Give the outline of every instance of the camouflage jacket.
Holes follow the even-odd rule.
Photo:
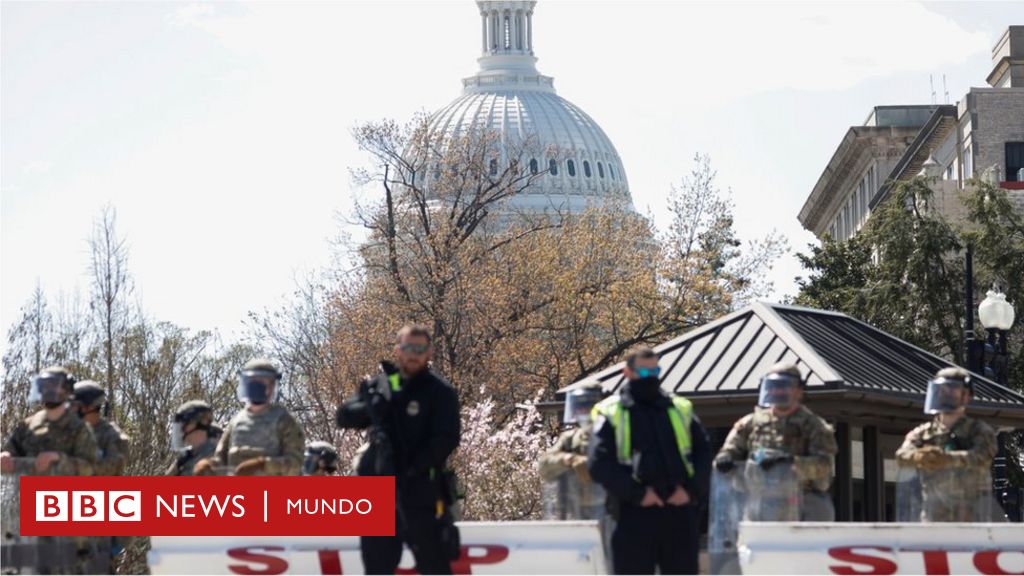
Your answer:
[[[996,432],[988,425],[982,421],[965,415],[960,418],[949,429],[942,424],[940,417],[936,416],[932,421],[920,425],[907,434],[903,443],[896,453],[897,461],[908,462],[919,448],[930,446],[941,447],[949,457],[953,467],[982,470],[987,474],[997,450]]]
[[[213,456],[219,463],[234,467],[249,459],[261,456],[268,458],[262,474],[278,476],[300,475],[305,445],[304,433],[298,423],[283,405],[271,404],[262,412],[254,413],[245,407],[235,415],[227,426]]]
[[[3,450],[15,457],[15,474],[35,474],[34,463],[31,459],[44,452],[51,451],[59,452],[62,457],[50,466],[48,473],[52,475],[93,475],[97,453],[97,444],[87,425],[68,408],[61,417],[53,421],[47,420],[45,410],[40,410],[19,424],[4,444]]]
[[[97,453],[97,458],[94,468],[94,475],[114,476],[123,474],[128,459],[129,449],[128,444],[129,438],[116,424],[102,418],[96,425],[91,427],[98,448]]]
[[[207,441],[197,447],[190,446],[183,449],[176,455],[166,471],[165,475],[172,476],[192,476],[195,465],[201,460],[214,456],[218,443],[219,437],[208,438]]]
[[[591,425],[564,431],[553,446],[540,455],[539,462],[539,471],[543,480],[549,482],[553,481],[572,467],[567,466],[564,460],[565,455],[571,454],[587,456],[592,430]]]
[[[804,488],[825,491],[829,489],[833,458],[838,450],[833,429],[823,420],[802,404],[793,414],[781,417],[775,415],[770,408],[757,407],[754,412],[742,418],[734,425],[715,460],[727,457],[735,461],[745,460],[759,450],[780,450],[794,457],[794,464],[797,474],[804,482]]]

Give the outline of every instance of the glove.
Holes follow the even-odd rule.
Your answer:
[[[592,480],[589,472],[587,458],[581,455],[573,455],[570,464],[578,479],[582,483],[590,483]]]
[[[264,470],[267,458],[262,456],[260,457],[252,458],[244,461],[237,465],[234,472],[235,476],[248,476],[253,475]]]
[[[911,462],[917,467],[927,471],[935,471],[950,466],[952,460],[950,456],[937,446],[925,446],[916,450],[911,457]]]
[[[214,468],[215,464],[213,460],[209,459],[203,459],[196,463],[193,468],[193,474],[197,476],[211,476],[215,475]]]
[[[788,463],[793,463],[793,457],[788,455],[781,455],[779,456],[772,456],[764,458],[758,463],[761,468],[766,471],[770,469],[777,464]]]
[[[732,472],[736,467],[735,463],[730,457],[726,457],[715,460],[715,467],[718,472],[725,474]]]

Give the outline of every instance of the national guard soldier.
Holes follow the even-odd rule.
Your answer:
[[[912,488],[920,491],[920,509],[915,518],[900,518],[905,520],[934,522],[993,521],[990,470],[997,448],[996,434],[990,426],[980,420],[966,415],[965,411],[973,396],[973,384],[970,373],[962,368],[951,367],[940,370],[928,384],[924,412],[935,416],[932,420],[913,429],[896,453],[897,460],[902,466],[915,468],[918,474]],[[898,506],[905,509],[910,508],[901,501]]]
[[[29,401],[32,405],[41,403],[43,408],[20,423],[6,441],[0,454],[0,469],[4,475],[12,479],[25,475],[52,475],[85,476],[93,474],[97,453],[96,442],[88,427],[70,409],[68,402],[73,396],[75,379],[65,367],[55,366],[45,369],[32,379]],[[4,550],[4,567],[35,569],[44,572],[73,572],[77,573],[106,572],[108,555],[96,553],[94,540],[87,538],[40,537],[34,542],[29,544],[30,539],[13,535],[15,542],[9,544],[8,533],[11,525],[5,521]],[[5,492],[17,486],[4,478]],[[12,511],[4,494],[4,515]],[[19,548],[20,542],[28,545]]]
[[[605,494],[600,485],[594,483],[589,474],[587,456],[592,430],[592,409],[602,398],[602,389],[597,383],[570,391],[567,395],[563,419],[564,423],[575,427],[562,433],[553,446],[540,455],[539,462],[539,472],[543,481],[556,492],[547,504],[555,510],[550,516],[559,519],[572,519],[593,520],[603,518],[605,508]]]
[[[213,457],[196,464],[195,474],[212,474],[216,465],[226,465],[233,469],[233,474],[241,476],[256,475],[281,476],[300,475],[305,442],[303,431],[295,419],[284,406],[275,402],[282,374],[270,360],[254,359],[245,364],[240,372],[238,398],[248,405],[238,412],[228,424],[218,444]]]
[[[122,475],[128,460],[129,448],[129,439],[116,424],[102,417],[105,394],[104,390],[96,381],[86,380],[74,384],[74,402],[80,417],[91,429],[98,447],[97,458],[94,468],[94,475],[103,476],[115,476]]]
[[[169,476],[194,476],[194,468],[201,461],[213,456],[222,434],[221,428],[214,424],[214,417],[212,409],[209,404],[201,400],[192,400],[182,404],[174,413],[171,429],[172,448],[177,455],[165,474]]]
[[[600,402],[594,407],[595,423],[588,456],[591,476],[606,489],[611,509],[617,517],[611,540],[613,568],[616,574],[695,574],[698,570],[699,534],[699,511],[705,495],[712,454],[705,432],[687,399],[662,392],[657,354],[649,348],[640,348],[627,355],[624,375],[628,380],[619,393]]]
[[[335,448],[329,443],[322,441],[314,441],[307,446],[304,454],[303,473],[308,476],[325,476],[337,474],[338,454]]]
[[[734,425],[715,460],[716,471],[723,474],[731,472],[742,461],[754,462],[761,471],[769,471],[776,466],[793,469],[800,489],[798,511],[777,508],[784,516],[777,518],[755,518],[765,520],[834,521],[834,512],[829,494],[831,479],[832,461],[838,449],[833,430],[827,423],[802,404],[804,382],[798,368],[792,363],[782,362],[771,367],[761,382],[758,404],[754,412],[745,416]]]

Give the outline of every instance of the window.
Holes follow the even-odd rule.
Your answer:
[[[529,163],[529,165],[530,173],[534,175],[538,173],[538,163],[536,159],[531,159]]]
[[[584,160],[583,162],[584,174],[587,178],[591,177],[592,174],[591,169],[589,162],[589,161]]]
[[[498,161],[495,159],[491,159],[489,165],[489,171],[491,176],[496,176],[498,173]]]
[[[1024,142],[1008,142],[1005,144],[1006,168],[1006,181],[1022,181],[1020,170],[1024,169]]]
[[[574,161],[570,159],[570,160],[567,161],[567,168],[568,174],[571,178],[576,176],[576,171]]]
[[[610,163],[608,166],[610,178],[615,181],[615,174],[613,166],[614,165]]]
[[[599,177],[603,179],[605,176],[604,169],[602,163],[598,162],[597,165]]]
[[[963,151],[964,159],[964,180],[970,179],[974,177],[973,168],[972,147],[968,147]]]
[[[558,164],[556,160],[552,159],[549,162],[549,171],[551,175],[556,176],[558,175]]]

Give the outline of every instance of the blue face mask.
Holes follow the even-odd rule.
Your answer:
[[[635,370],[637,375],[638,379],[657,378],[660,376],[661,371],[660,367],[648,368],[639,368]]]

